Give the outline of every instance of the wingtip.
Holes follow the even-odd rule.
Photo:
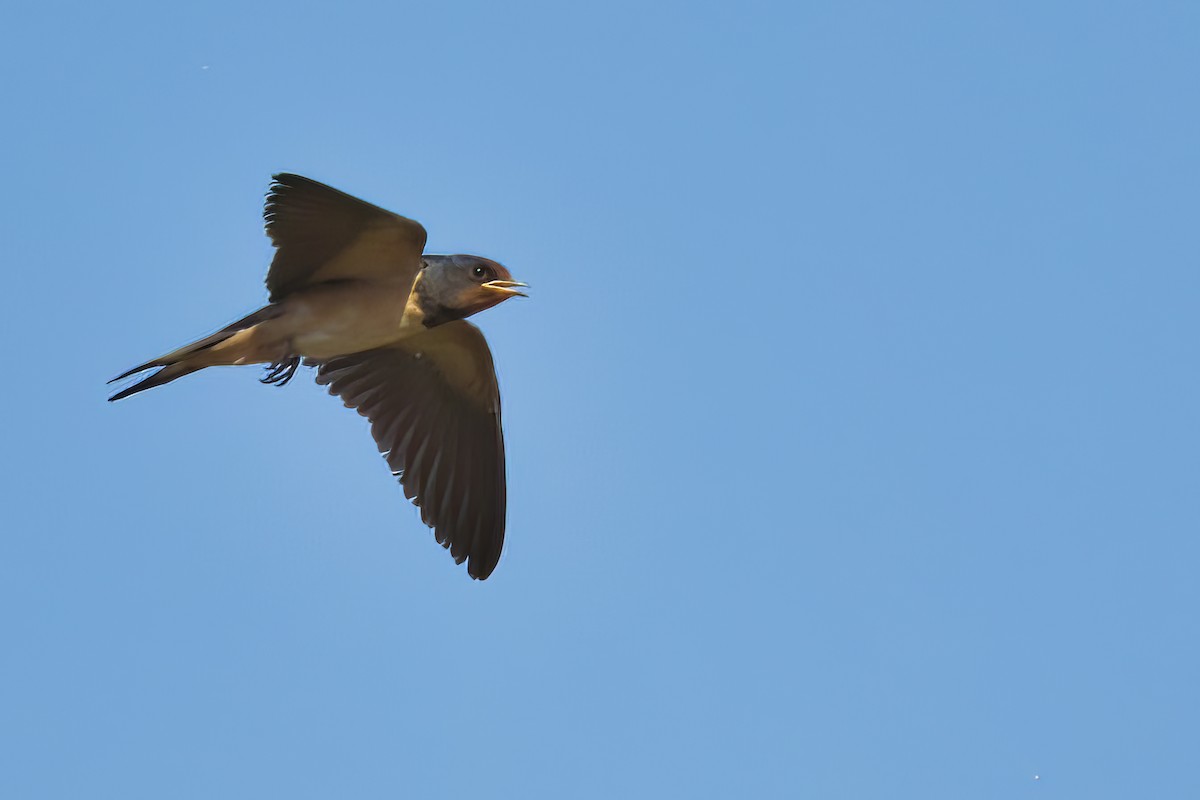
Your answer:
[[[467,568],[468,574],[473,580],[480,581],[486,581],[492,574],[498,562],[491,562],[481,566],[474,563],[477,560],[472,558],[468,562]]]
[[[278,187],[293,187],[298,184],[313,183],[317,183],[316,181],[296,173],[288,172],[278,172],[271,175],[271,189],[273,190]]]
[[[286,189],[295,181],[291,179],[298,177],[291,173],[281,172],[272,174],[267,191],[267,197],[272,198],[277,196],[281,190]]]

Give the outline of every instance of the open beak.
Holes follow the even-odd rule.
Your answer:
[[[518,289],[521,288],[528,288],[528,284],[520,282],[505,280],[494,280],[481,284],[482,288],[499,292],[507,296],[515,296],[528,297],[528,295]]]

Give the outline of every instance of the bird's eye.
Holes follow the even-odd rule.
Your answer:
[[[489,275],[490,271],[488,268],[481,266],[475,266],[472,271],[473,276],[481,279]]]

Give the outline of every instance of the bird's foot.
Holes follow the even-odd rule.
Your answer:
[[[293,356],[273,363],[269,367],[269,372],[259,381],[265,384],[273,384],[277,386],[284,386],[293,378],[302,360],[299,356]]]

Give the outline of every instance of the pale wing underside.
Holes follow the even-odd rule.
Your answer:
[[[441,325],[388,347],[335,358],[320,365],[316,380],[369,420],[373,438],[402,485],[406,496],[420,507],[423,521],[433,529],[438,542],[450,550],[457,564],[468,559],[468,572],[474,579],[488,578],[499,560],[504,538],[506,506],[505,467],[499,393],[490,350],[480,330],[465,321]]]
[[[410,286],[420,268],[427,233],[419,223],[365,202],[325,185],[297,175],[283,173],[274,176],[265,206],[266,231],[277,249],[266,279],[271,301],[275,302],[302,288],[327,281],[354,279],[406,282]]]

